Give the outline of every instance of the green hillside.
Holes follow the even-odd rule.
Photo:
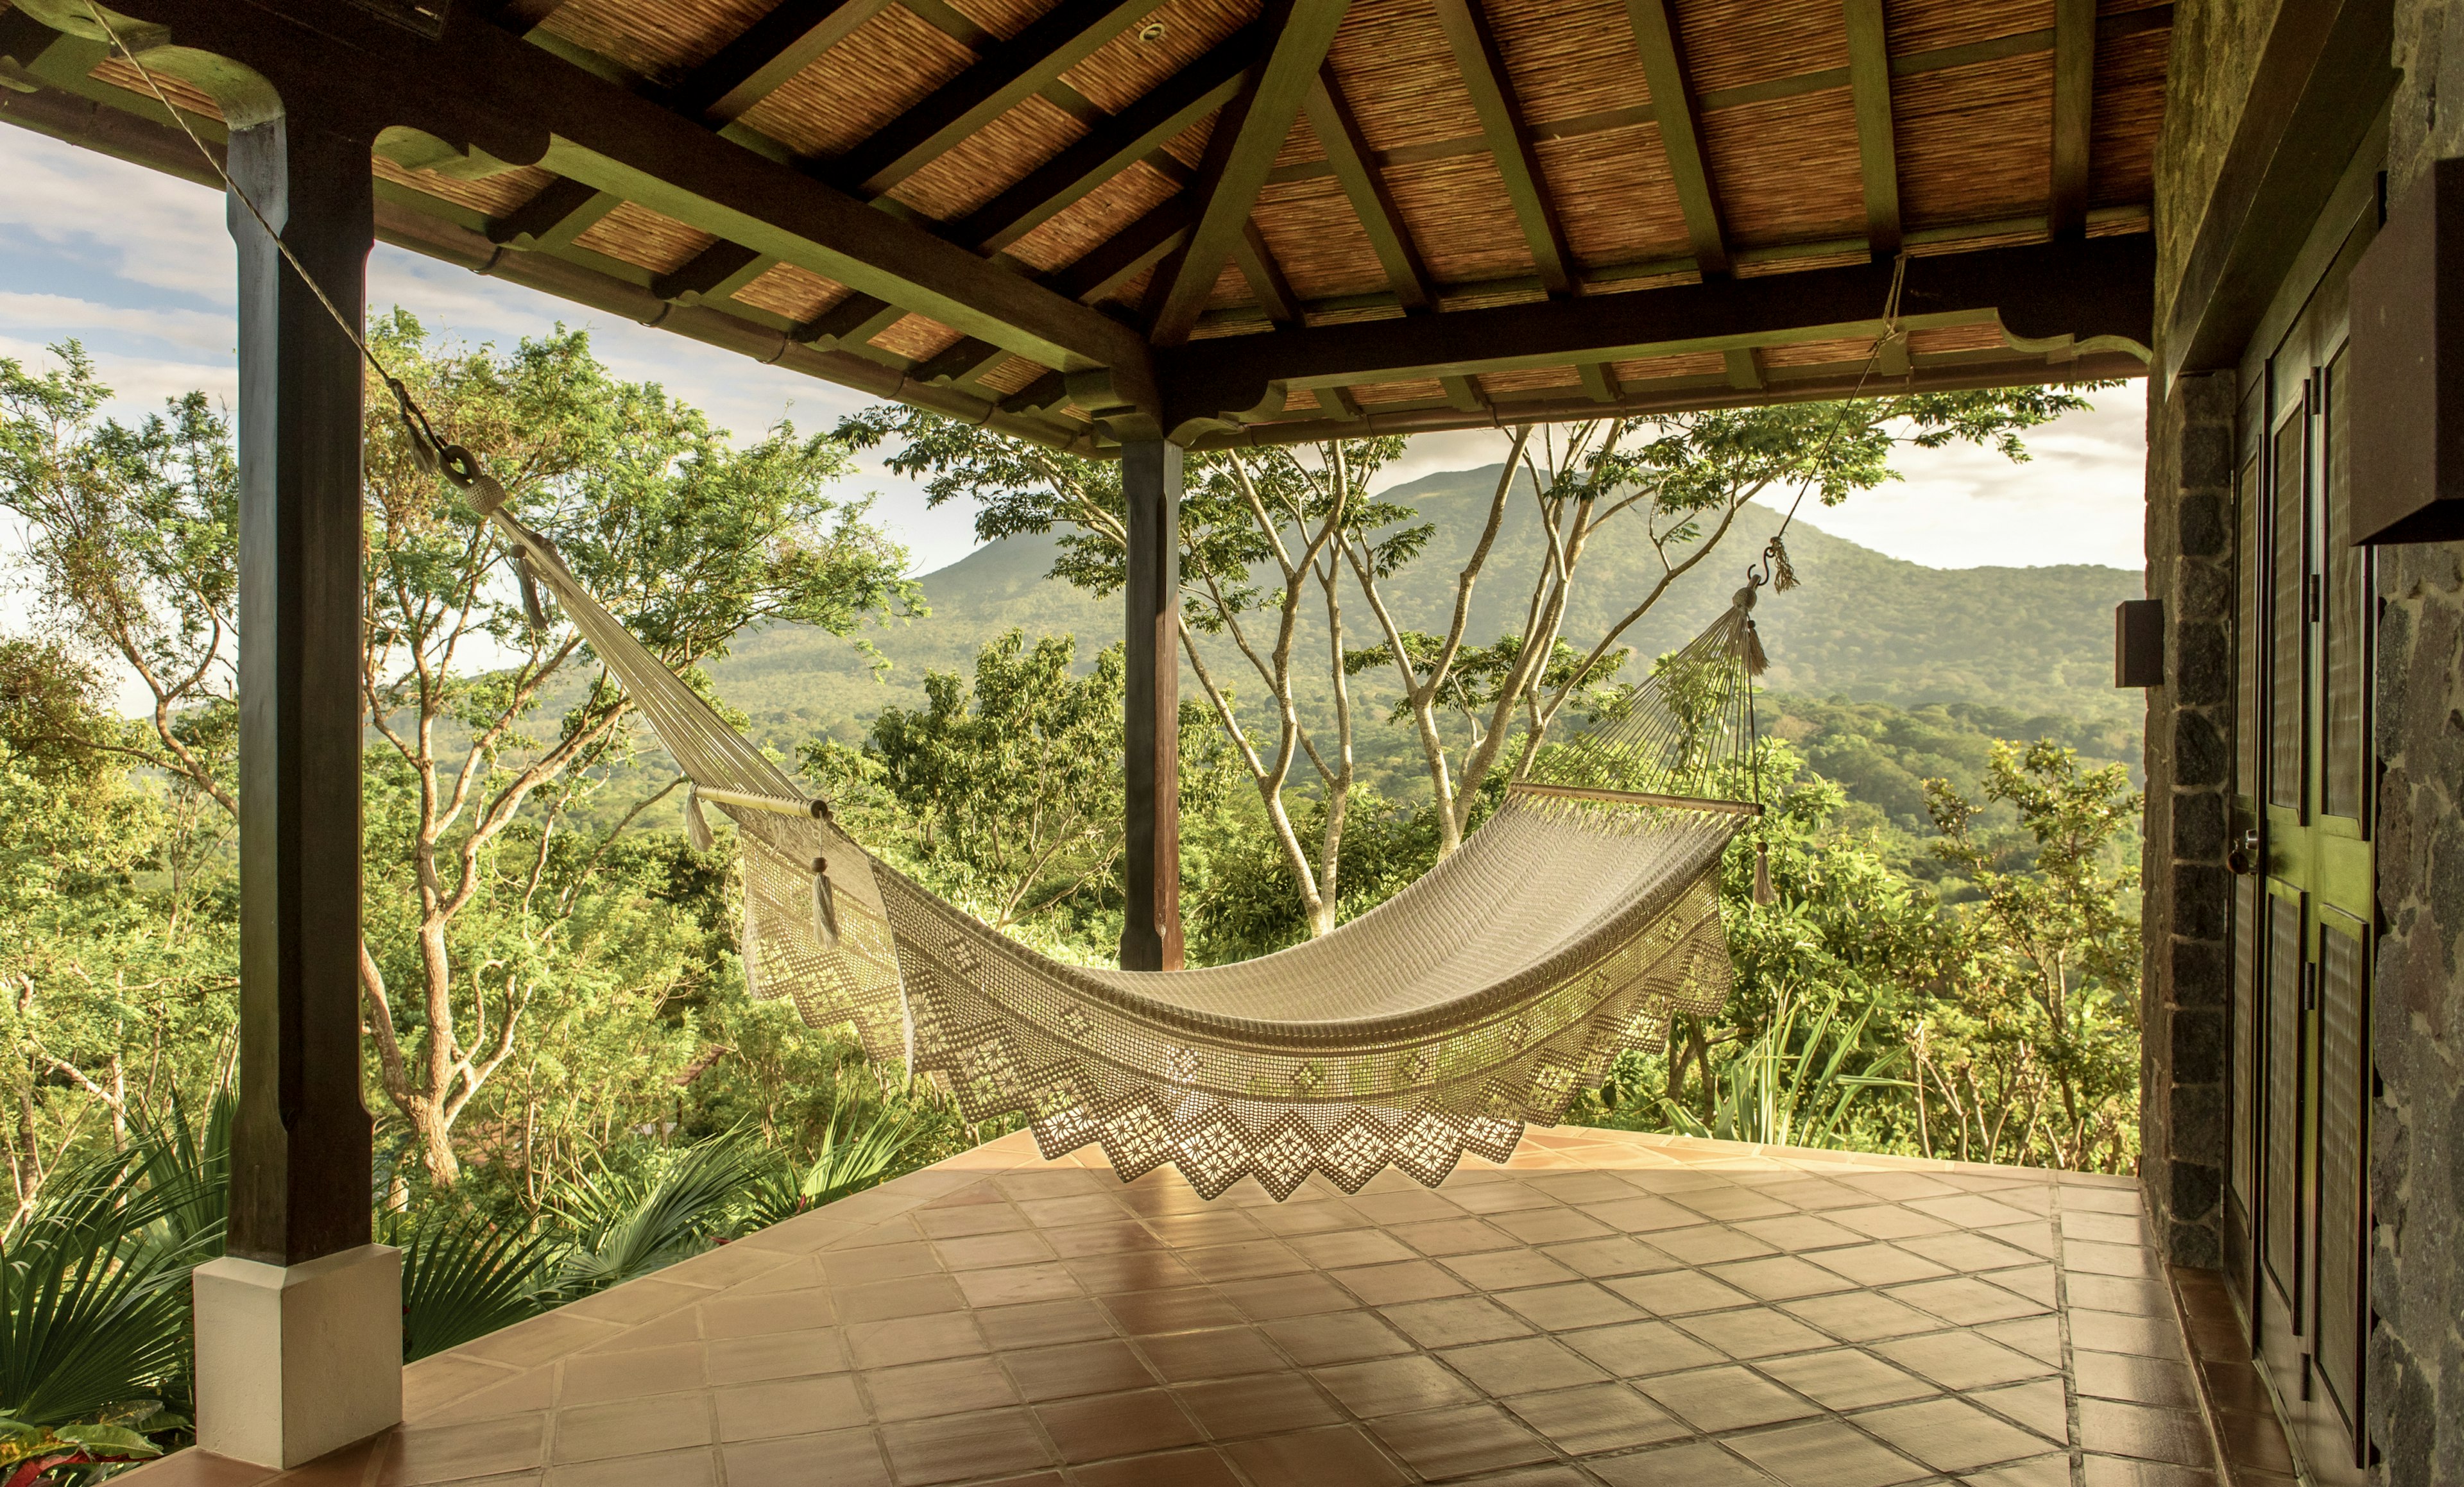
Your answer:
[[[1760,616],[1774,692],[1909,707],[1960,703],[2136,727],[2139,698],[2111,688],[2112,607],[2144,592],[2137,572],[2083,565],[1939,570],[1887,557],[1818,530],[1819,510],[1792,526],[1787,540],[1803,587],[1766,599]],[[869,635],[891,667],[878,678],[847,642],[791,626],[748,635],[712,670],[722,695],[750,716],[755,733],[779,746],[825,733],[852,742],[885,705],[914,706],[927,669],[969,669],[981,644],[1013,625],[1032,636],[1067,632],[1080,636],[1082,662],[1121,633],[1118,600],[1098,601],[1045,577],[1054,548],[1047,538],[1016,538],[994,543],[921,579],[933,613]],[[1456,569],[1474,537],[1498,471],[1492,468],[1430,475],[1384,493],[1438,526],[1426,556],[1389,586],[1399,622],[1420,629],[1442,630]],[[1749,507],[1723,545],[1627,635],[1638,651],[1652,656],[1683,643],[1718,612],[1780,518],[1774,510]],[[1610,526],[1585,558],[1566,637],[1586,645],[1646,589],[1659,571],[1648,543]],[[1535,509],[1518,500],[1475,597],[1471,640],[1485,641],[1518,623],[1542,550]],[[1349,644],[1375,643],[1364,604],[1348,605]],[[1301,654],[1324,653],[1323,626],[1304,635]],[[1238,683],[1237,659],[1225,645],[1221,672]]]

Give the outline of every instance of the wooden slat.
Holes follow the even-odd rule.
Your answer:
[[[1552,296],[1573,293],[1572,255],[1561,222],[1547,193],[1544,179],[1521,108],[1492,30],[1478,0],[1435,0],[1436,11],[1470,97],[1542,282]]]
[[[1062,4],[986,55],[829,166],[829,177],[855,194],[873,198],[885,192],[1076,65],[1154,9],[1154,0],[1063,0]]]
[[[1158,345],[1185,341],[1243,230],[1276,156],[1308,98],[1350,0],[1281,0],[1269,6],[1265,25],[1273,41],[1249,88],[1227,106],[1212,131],[1197,191],[1203,204],[1187,242],[1167,274],[1158,274],[1160,291],[1150,339]]]
[[[2055,77],[2053,151],[2048,218],[2051,230],[2057,238],[2084,233],[2089,186],[2097,32],[2096,0],[2056,0]]]
[[[1627,9],[1652,97],[1654,112],[1699,269],[1705,275],[1726,274],[1730,267],[1716,190],[1706,167],[1701,138],[1699,108],[1687,79],[1681,47],[1665,0],[1627,0]]]
[[[1902,225],[1883,0],[1846,0],[1845,11],[1851,89],[1855,109],[1870,251],[1878,257],[1894,256],[1902,248]],[[2092,8],[2096,0],[2084,0]]]
[[[784,0],[690,74],[669,94],[667,102],[677,111],[701,118],[715,126],[737,120],[816,58],[888,8],[894,0]]]
[[[1253,26],[1243,30],[1035,169],[949,230],[953,239],[989,252],[1009,246],[1137,161],[1146,158],[1234,96],[1264,43],[1263,33]]]
[[[1427,308],[1432,302],[1430,275],[1396,205],[1357,122],[1331,71],[1322,68],[1306,103],[1311,125],[1338,183],[1361,223],[1399,304],[1407,311]]]

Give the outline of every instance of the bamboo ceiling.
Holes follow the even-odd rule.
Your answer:
[[[475,104],[557,142],[510,161],[490,131],[405,116],[376,144],[382,230],[392,240],[825,377],[1054,442],[1101,448],[1133,426],[1205,443],[1475,425],[1910,387],[2135,374],[2144,351],[2153,150],[2163,101],[2172,7],[2137,0],[324,0],[191,1],[117,0],[161,47],[221,54],[266,72],[306,45],[330,74],[427,67],[495,89]],[[179,169],[134,69],[63,19],[69,0],[21,0],[0,18],[0,118]],[[1906,336],[1876,348],[1894,259],[1904,251]],[[717,148],[764,156],[761,190],[735,199],[709,182],[737,169]],[[211,87],[173,94],[220,139]],[[710,131],[676,145],[647,107]]]

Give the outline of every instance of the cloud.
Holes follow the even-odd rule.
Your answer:
[[[207,187],[13,128],[0,146],[0,164],[10,185],[0,195],[0,227],[13,230],[12,235],[73,254],[91,271],[139,286],[228,306],[235,297],[235,252],[226,228],[222,196]]]
[[[40,333],[45,340],[93,337],[98,330],[121,332],[130,336],[165,341],[227,358],[232,353],[235,333],[231,316],[172,307],[139,307],[110,304],[77,296],[0,291],[0,323],[22,335]]]

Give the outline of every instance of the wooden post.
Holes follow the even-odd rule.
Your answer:
[[[239,259],[239,442],[241,1018],[239,1103],[228,1252],[269,1264],[289,1265],[369,1242],[372,1122],[362,1098],[359,1025],[363,363],[356,348],[240,203],[229,206]],[[360,318],[374,222],[367,140],[320,133],[282,119],[232,134],[231,172],[344,314]]]
[[[371,1241],[371,1121],[361,1093],[360,995],[363,363],[352,342],[241,201],[228,208],[239,262],[239,755],[241,942],[239,1082],[226,1256],[194,1271],[198,1441],[207,1452],[270,1467],[294,1467],[396,1424],[402,1417],[400,1256]],[[231,132],[230,172],[342,313],[359,324],[374,231],[369,131],[329,132],[282,116]]]
[[[1177,536],[1184,450],[1167,440],[1144,439],[1124,443],[1121,463],[1127,519],[1125,759],[1127,831],[1127,910],[1119,962],[1127,970],[1176,970],[1184,964],[1179,911],[1179,851],[1177,812],[1178,611]]]

